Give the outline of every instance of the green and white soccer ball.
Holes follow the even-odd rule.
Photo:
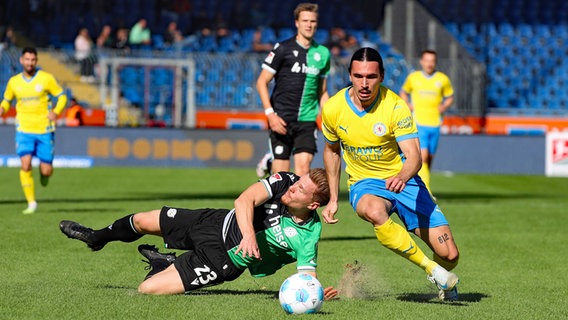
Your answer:
[[[316,313],[321,309],[324,298],[324,291],[320,282],[314,277],[309,274],[303,273],[297,273],[287,278],[280,287],[279,294],[280,303],[285,312],[289,314],[305,314]]]

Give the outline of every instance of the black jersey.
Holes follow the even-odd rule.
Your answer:
[[[313,41],[308,49],[299,44],[294,37],[276,44],[263,63],[262,68],[274,74],[275,84],[271,97],[271,104],[276,113],[286,122],[307,121],[316,121],[319,110],[319,101],[322,78],[328,76],[330,69],[330,52],[326,47]]]

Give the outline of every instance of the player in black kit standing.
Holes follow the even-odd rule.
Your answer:
[[[324,104],[329,97],[327,90],[327,78],[330,68],[330,53],[327,48],[315,42],[313,38],[317,28],[318,10],[318,4],[302,3],[297,6],[294,12],[297,35],[275,45],[262,64],[262,70],[256,85],[268,121],[270,132],[270,149],[271,153],[263,158],[257,167],[257,175],[262,176],[270,172],[290,171],[290,157],[294,154],[294,172],[301,176],[308,172],[314,155],[317,151],[316,143],[317,133],[316,119],[319,113],[319,106]],[[268,87],[273,78],[275,82],[274,89],[270,97]],[[265,163],[272,159],[271,168]]]

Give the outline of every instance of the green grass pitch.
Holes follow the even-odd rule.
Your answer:
[[[47,188],[39,186],[37,169],[34,169],[39,210],[35,215],[22,215],[21,211],[25,206],[16,168],[1,168],[0,176],[0,319],[288,319],[277,301],[277,292],[282,281],[295,271],[292,264],[270,277],[255,279],[247,273],[235,281],[186,295],[170,296],[149,296],[138,294],[136,288],[147,272],[136,248],[141,242],[163,246],[161,238],[146,236],[134,243],[111,243],[100,252],[92,252],[81,242],[68,239],[58,230],[58,221],[71,218],[93,228],[102,228],[126,214],[158,208],[167,205],[195,208],[206,207],[232,207],[234,199],[243,189],[256,180],[254,169],[142,168],[57,169]],[[371,226],[357,218],[346,200],[347,194],[342,190],[338,225],[324,225],[319,251],[318,275],[323,285],[340,286],[344,294],[341,299],[324,303],[321,313],[299,318],[342,319],[568,319],[567,235],[566,226],[568,211],[568,179],[531,176],[445,175],[434,173],[432,181],[434,192],[450,223],[461,253],[460,264],[454,271],[460,276],[461,302],[443,303],[435,299],[435,290],[427,281],[423,271],[378,244]],[[362,271],[357,274],[346,272],[345,265],[357,261]],[[419,246],[431,256],[431,251],[418,239]]]

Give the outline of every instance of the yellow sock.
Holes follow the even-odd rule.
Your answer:
[[[425,270],[427,274],[431,274],[433,269],[437,266],[437,263],[427,258],[421,249],[417,247],[416,243],[412,239],[409,233],[401,226],[395,223],[389,218],[385,224],[374,228],[377,238],[382,245],[403,257]]]
[[[35,202],[34,182],[33,179],[32,175],[32,171],[26,171],[20,170],[20,179],[23,191],[26,199],[28,203],[32,203]]]
[[[422,163],[422,166],[418,174],[421,178],[429,191],[431,192],[430,185],[430,171],[429,167],[427,163]]]

